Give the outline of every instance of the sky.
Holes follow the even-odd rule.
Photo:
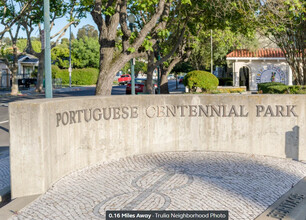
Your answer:
[[[81,19],[81,20],[78,26],[76,27],[72,26],[72,28],[71,30],[75,37],[77,36],[78,29],[81,28],[86,25],[89,24],[93,26],[97,29],[95,22],[94,22],[90,13],[88,13],[86,18]],[[55,24],[51,32],[51,36],[56,33],[64,27],[67,23],[67,18],[63,17],[65,18],[63,18],[56,20]],[[26,32],[21,30],[19,34],[19,37],[22,38],[26,38]],[[38,29],[36,28],[33,32],[33,36],[36,37],[38,37]],[[69,38],[69,28],[66,33],[63,37],[64,38]],[[1,24],[0,26],[0,30],[3,30],[3,26]],[[9,35],[7,32],[4,37],[9,37]],[[13,26],[13,28],[13,33],[15,30]]]

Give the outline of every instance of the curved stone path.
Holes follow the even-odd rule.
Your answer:
[[[306,175],[306,164],[286,159],[230,153],[206,152],[173,152],[169,153],[152,154],[130,157],[106,164],[96,165],[73,173],[63,178],[43,195],[10,219],[105,219],[104,215],[106,210],[222,210],[229,210],[230,219],[239,219],[244,220],[253,219],[257,216]]]

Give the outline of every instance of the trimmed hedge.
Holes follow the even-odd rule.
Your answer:
[[[94,68],[85,68],[83,69],[73,69],[72,72],[71,79],[71,83],[74,85],[92,85],[96,84],[98,78],[99,70]],[[60,69],[60,68],[56,66],[52,66],[52,78],[61,78],[62,80],[62,84],[69,84],[69,74],[68,69]]]
[[[196,88],[201,88],[203,92],[204,91],[207,92],[209,91],[216,90],[219,83],[218,78],[216,77],[212,74],[208,72],[204,71],[200,71],[196,70],[197,71],[192,71],[187,74],[184,78],[183,81],[184,85],[188,87],[190,90],[192,92],[196,90]]]
[[[297,86],[299,85],[290,86],[277,82],[271,82],[267,83],[262,83],[258,84],[258,89],[259,93],[270,94],[306,94],[306,86]]]

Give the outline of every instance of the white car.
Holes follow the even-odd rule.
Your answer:
[[[174,80],[175,78],[176,77],[172,74],[169,74],[168,76],[168,80]]]

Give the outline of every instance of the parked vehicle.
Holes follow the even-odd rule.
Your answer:
[[[182,84],[183,82],[184,76],[179,76],[178,78],[179,80],[179,84]]]
[[[168,80],[174,80],[175,78],[176,77],[172,74],[169,74],[168,76]]]
[[[117,80],[121,77],[122,73],[122,71],[120,71],[116,73],[115,80]]]
[[[118,83],[122,85],[126,84],[131,81],[131,76],[128,74],[124,74],[126,75],[121,75],[119,79],[118,77]]]
[[[145,91],[146,81],[148,79],[140,78],[136,78],[135,81],[135,94],[142,93]],[[126,87],[126,94],[131,94],[131,82],[129,82]],[[157,81],[155,80],[153,80],[153,86],[155,91],[155,95],[157,92]]]
[[[37,79],[35,78],[24,78],[22,79],[18,79],[18,86],[24,86],[26,88],[30,88],[31,83],[32,85],[36,85],[37,81]]]

